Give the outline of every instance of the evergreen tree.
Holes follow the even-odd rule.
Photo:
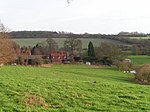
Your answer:
[[[95,57],[95,53],[93,43],[90,41],[88,45],[88,56],[91,57]]]

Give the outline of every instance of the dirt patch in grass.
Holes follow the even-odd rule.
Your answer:
[[[106,67],[108,66],[100,65],[92,65],[89,67],[94,68],[101,68]]]
[[[42,64],[41,67],[48,68],[52,67],[53,64]]]
[[[25,98],[25,104],[27,108],[32,107],[46,107],[44,108],[48,107],[48,105],[45,101],[45,99],[40,96],[32,94],[27,94]]]

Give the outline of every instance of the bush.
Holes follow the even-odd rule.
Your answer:
[[[45,64],[49,64],[50,63],[49,59],[44,59],[43,62]]]
[[[102,58],[104,59],[99,60],[100,64],[111,66],[113,64],[112,60],[107,57]]]
[[[24,60],[23,57],[18,57],[17,64],[22,65],[24,64]]]
[[[92,63],[96,61],[98,59],[95,57],[83,57],[83,61],[86,62],[91,62]]]
[[[43,63],[43,59],[40,57],[34,57],[36,58],[32,60],[32,65],[39,66]]]
[[[118,68],[119,70],[124,71],[131,71],[133,66],[132,67],[132,63],[128,62],[126,62],[122,61],[124,62],[120,61],[118,62],[115,63],[115,64]]]
[[[136,70],[137,74],[135,76],[135,81],[142,84],[150,84],[150,64],[146,64],[140,67]]]

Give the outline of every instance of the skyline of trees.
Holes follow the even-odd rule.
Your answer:
[[[14,42],[11,41],[8,31],[8,30],[1,22],[0,27],[0,63],[5,63],[13,59],[15,59],[15,57],[19,52],[20,47]],[[112,60],[121,59],[122,55],[121,50],[119,47],[119,46],[108,43],[101,43],[101,45],[95,48],[94,47],[92,42],[89,42],[89,45],[88,45],[86,50],[85,51],[87,52],[87,56],[91,57],[95,57],[99,59],[103,59],[106,58]],[[96,37],[101,35],[93,35],[89,34],[83,35],[76,35],[71,33],[69,34],[63,34],[64,37],[66,37],[66,39],[64,42],[64,47],[62,48],[61,49],[66,51],[68,52],[70,56],[72,61],[74,61],[74,58],[75,56],[82,57],[86,56],[84,52],[83,54],[82,42],[80,39],[80,37],[85,36],[83,37],[87,36],[93,38],[98,38]],[[52,51],[58,50],[60,49],[59,47],[57,42],[51,38],[48,38],[45,42],[36,44],[37,45],[32,48],[29,48],[32,50],[32,54],[37,55],[46,55]],[[134,43],[131,49],[132,53],[138,55],[142,54],[147,55],[145,54],[150,54],[149,41],[142,40],[142,41],[135,40],[135,41],[128,39],[121,38],[117,38],[118,40],[127,41],[130,43]],[[57,34],[56,32],[52,32],[53,36]],[[110,38],[113,39],[117,39],[114,37]],[[32,32],[29,33],[32,34]],[[60,37],[62,35],[61,33]],[[38,33],[40,32],[35,32]],[[47,33],[49,34],[48,31]],[[8,51],[10,52],[5,52]],[[27,31],[26,33],[28,33]]]

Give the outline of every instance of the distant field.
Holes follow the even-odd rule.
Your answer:
[[[96,39],[89,38],[91,39],[86,38],[82,39],[84,38],[80,39],[81,40],[83,44],[83,48],[87,48],[89,42],[90,42],[91,40],[94,45],[94,46],[98,46],[101,44],[99,43],[106,42],[110,42],[116,44],[127,45],[129,45],[115,40],[105,39],[102,38]],[[14,41],[20,45],[21,46],[33,46],[40,42],[43,42],[47,39],[45,38],[40,38],[34,39],[30,38],[32,39],[13,39],[13,41]],[[63,47],[63,44],[66,38],[52,38],[58,43],[59,47]]]
[[[132,55],[127,58],[130,58],[132,60],[133,64],[137,65],[146,64],[150,64],[150,56],[142,55],[136,55],[138,56],[134,55]]]
[[[128,38],[135,39],[150,39],[150,37],[148,36],[146,37],[130,37]]]
[[[21,46],[35,46],[37,43],[46,41],[46,38],[38,38],[34,39],[30,38],[32,39],[11,39]]]

